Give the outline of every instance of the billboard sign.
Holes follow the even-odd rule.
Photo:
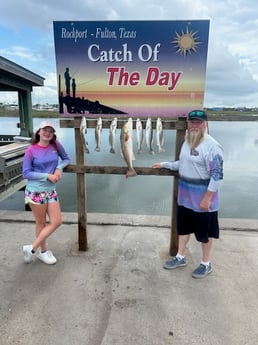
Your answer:
[[[59,111],[62,115],[73,116],[84,114],[97,115],[95,114],[140,117],[157,116],[168,117],[183,116],[193,109],[203,109],[209,29],[209,20],[183,20],[171,21],[160,21],[54,21],[54,34],[59,103]]]

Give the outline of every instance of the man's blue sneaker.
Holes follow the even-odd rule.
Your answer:
[[[184,258],[180,260],[177,259],[177,257],[174,257],[174,258],[170,260],[165,262],[163,266],[163,268],[168,269],[173,269],[178,267],[182,267],[186,266],[186,262],[185,258]]]
[[[192,277],[195,278],[203,278],[205,277],[212,272],[211,264],[208,265],[208,266],[201,264],[192,272]]]

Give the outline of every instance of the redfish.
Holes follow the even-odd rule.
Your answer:
[[[137,174],[133,167],[133,163],[131,162],[136,159],[135,158],[133,150],[133,125],[132,118],[129,118],[122,127],[120,135],[121,149],[123,157],[127,165],[128,169],[126,174],[126,178],[136,176]]]

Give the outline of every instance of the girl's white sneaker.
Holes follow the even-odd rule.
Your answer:
[[[53,254],[50,250],[47,250],[47,251],[43,253],[39,252],[37,255],[38,259],[39,259],[46,264],[52,265],[50,264],[55,264],[57,260],[56,259]]]
[[[32,253],[32,245],[24,245],[23,248],[24,260],[26,263],[30,263],[32,262],[35,255],[35,254]]]

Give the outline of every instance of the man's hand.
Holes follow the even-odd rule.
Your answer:
[[[161,167],[160,163],[154,163],[156,164],[152,165],[152,168],[156,169],[160,169]]]
[[[214,193],[210,191],[206,191],[206,192],[202,199],[200,203],[200,208],[205,211],[208,211],[210,208],[211,199],[212,199]]]

